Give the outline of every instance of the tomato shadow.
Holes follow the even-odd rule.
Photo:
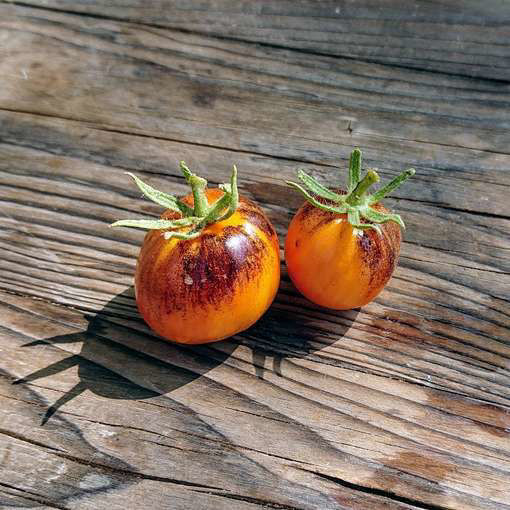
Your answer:
[[[286,359],[296,358],[319,359],[321,349],[340,341],[355,321],[359,310],[341,312],[322,309],[314,305],[301,296],[288,281],[283,281],[273,305],[257,323],[246,331],[226,341],[198,346],[186,346],[163,341],[149,330],[137,310],[132,286],[112,299],[96,314],[87,318],[88,326],[82,331],[29,342],[22,347],[29,349],[45,348],[49,344],[69,354],[61,360],[18,379],[13,384],[29,383],[77,367],[78,382],[70,388],[47,409],[41,421],[42,426],[64,405],[87,391],[107,399],[126,400],[149,399],[167,394],[194,381],[225,361],[240,343],[251,349],[255,374],[261,379],[271,363],[275,374],[282,376],[282,362]]]
[[[277,376],[282,376],[282,364],[284,360],[294,358],[302,358],[319,361],[322,356],[320,351],[341,341],[357,319],[360,309],[344,311],[329,310],[315,305],[302,296],[292,284],[289,279],[283,276],[281,286],[273,304],[263,317],[253,326],[245,332],[237,336],[241,343],[252,350],[253,362],[255,373],[259,378],[263,378],[265,370],[272,370]]]
[[[79,497],[88,497],[126,488],[139,480],[135,468],[111,452],[102,450],[85,436],[76,424],[59,414],[47,427],[44,443],[38,446],[51,445],[42,449],[26,448],[33,441],[20,435],[18,440],[7,442],[3,445],[5,454],[2,459],[2,482],[8,481],[11,486],[24,488],[14,491],[0,491],[0,508],[41,508],[44,502],[54,508],[70,508],[63,504],[68,500],[76,501]],[[14,428],[19,423],[23,424],[17,432],[33,437],[37,436],[25,431],[37,426],[40,422],[40,409],[47,405],[46,399],[29,385],[12,386],[13,375],[0,367],[0,392],[8,397],[15,407],[2,410],[6,419],[2,425],[8,430]],[[54,452],[73,452],[73,457],[67,458],[47,453],[48,449]],[[91,459],[90,463],[73,461],[74,458]],[[35,494],[42,494],[45,498],[30,498]]]
[[[31,349],[44,348],[49,344],[71,354],[59,361],[16,380],[13,384],[28,383],[76,367],[79,381],[46,410],[40,425],[45,424],[58,409],[86,391],[108,399],[129,400],[149,399],[170,393],[202,376],[226,359],[238,345],[232,342],[226,342],[212,354],[211,348],[207,346],[184,346],[163,341],[150,331],[137,311],[133,286],[110,300],[96,315],[87,318],[89,326],[83,331],[30,342],[22,346]]]

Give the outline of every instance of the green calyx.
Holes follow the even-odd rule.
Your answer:
[[[362,155],[360,150],[356,148],[351,153],[349,164],[349,173],[347,194],[343,195],[333,192],[321,184],[313,177],[307,174],[303,170],[299,170],[297,174],[300,184],[290,181],[286,181],[288,185],[298,190],[308,202],[320,209],[338,214],[347,214],[347,219],[357,233],[361,233],[363,230],[374,229],[382,234],[380,224],[392,221],[405,228],[404,222],[399,214],[384,213],[376,211],[372,206],[381,200],[415,173],[415,169],[411,168],[403,172],[373,194],[367,194],[368,189],[380,179],[375,169],[368,169],[365,175],[361,179],[361,171]],[[323,203],[316,198],[326,199],[329,203]]]
[[[182,172],[192,191],[194,202],[193,208],[183,202],[172,195],[156,190],[142,181],[132,173],[126,172],[132,177],[144,196],[156,203],[181,215],[179,219],[171,220],[160,219],[138,220],[123,220],[117,221],[110,226],[115,227],[132,227],[153,230],[167,230],[164,234],[165,238],[190,239],[198,237],[205,226],[209,224],[224,220],[231,216],[237,209],[239,198],[237,184],[237,167],[233,166],[230,182],[219,186],[224,192],[223,196],[210,205],[206,197],[207,184],[206,180],[192,173],[182,160],[180,166]],[[186,231],[181,230],[186,227]]]

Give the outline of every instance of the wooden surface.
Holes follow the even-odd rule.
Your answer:
[[[49,0],[0,4],[0,507],[78,509],[369,509],[510,509],[510,205],[510,87],[508,2],[244,2],[79,2]],[[353,146],[363,147],[367,166],[377,166],[385,179],[412,165],[418,174],[387,202],[404,216],[407,224],[399,269],[379,299],[360,310],[336,313],[313,306],[295,291],[283,267],[281,288],[273,307],[255,327],[226,342],[190,349],[163,342],[151,334],[137,313],[131,285],[142,232],[107,228],[114,219],[159,214],[159,208],[142,199],[123,172],[133,171],[151,184],[180,194],[186,190],[176,166],[181,158],[213,183],[226,181],[232,162],[239,167],[242,193],[258,201],[271,217],[283,242],[286,226],[302,200],[283,183],[301,166],[334,185],[344,182],[346,159]]]

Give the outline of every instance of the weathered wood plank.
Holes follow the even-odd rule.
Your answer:
[[[203,484],[181,483],[167,474],[158,477],[149,473],[142,473],[119,459],[118,455],[125,447],[125,442],[135,439],[131,436],[132,427],[109,426],[71,414],[69,419],[62,417],[55,419],[55,424],[43,433],[40,427],[40,416],[45,407],[45,400],[37,388],[11,386],[12,379],[3,370],[0,379],[2,408],[6,415],[0,434],[0,450],[3,454],[0,487],[5,489],[5,497],[0,496],[0,504],[10,506],[9,502],[15,506],[39,507],[38,503],[45,502],[52,508],[99,508],[107,504],[113,508],[126,508],[126,502],[131,505],[143,504],[150,508],[162,507],[188,509],[191,499],[194,507],[203,509],[214,508],[227,509],[231,508],[250,509],[261,508],[257,502],[243,501],[242,496],[238,499],[208,494],[211,488]],[[140,442],[138,454],[151,454],[142,447],[160,434],[147,432],[144,436],[136,439]],[[95,441],[102,437],[102,443],[93,445],[86,440],[91,437]]]
[[[17,138],[31,144],[29,132],[36,133],[38,149],[18,148],[12,134],[5,129],[2,134],[11,143],[3,145],[1,197],[5,218],[0,244],[5,253],[0,263],[5,273],[1,283],[6,288],[95,311],[115,293],[130,285],[137,251],[143,237],[143,232],[128,230],[109,230],[107,224],[138,209],[149,214],[157,213],[158,209],[140,198],[123,172],[126,168],[136,170],[145,153],[151,152],[154,169],[161,168],[178,192],[186,188],[174,169],[164,170],[169,154],[173,154],[175,168],[181,155],[192,155],[192,160],[212,182],[220,181],[232,155],[229,151],[209,149],[121,134],[108,134],[107,146],[124,148],[122,156],[104,153],[104,133],[65,121],[61,131],[51,127],[52,120],[43,120],[20,114],[10,114],[11,121],[16,117],[31,123]],[[377,303],[367,307],[357,323],[382,336],[379,341],[382,347],[407,323],[399,341],[406,344],[408,335],[428,344],[435,361],[414,369],[394,363],[396,353],[388,352],[387,361],[378,360],[375,366],[353,353],[346,353],[348,360],[356,355],[357,362],[376,370],[427,382],[436,377],[435,384],[481,398],[505,403],[508,396],[504,389],[506,376],[493,374],[493,365],[505,368],[510,351],[505,343],[510,323],[505,297],[509,294],[505,255],[509,242],[492,230],[498,223],[503,232],[509,232],[509,220],[478,217],[471,227],[461,214],[454,228],[448,227],[449,237],[444,237],[438,212],[431,209],[424,224],[418,220],[409,226],[399,271]],[[256,158],[240,153],[235,155],[240,168],[246,169],[240,188],[249,194],[254,180],[272,182],[268,177],[259,178],[260,167],[278,164],[282,178],[290,177],[295,163]],[[288,203],[295,208],[301,200],[281,186],[275,189],[280,193],[263,203],[283,238],[290,212],[276,203]],[[316,312],[285,283],[281,305],[288,308],[289,326],[293,315],[304,305],[313,316]],[[469,367],[446,372],[440,366],[449,366],[452,357],[483,368],[483,372],[469,380],[470,385],[480,377],[473,389],[462,382]],[[321,331],[334,336],[339,332],[334,315],[324,313],[321,318]],[[461,240],[471,237],[492,245],[490,264],[478,244]],[[162,176],[141,173],[153,186],[169,185]],[[59,141],[61,151],[71,155],[81,146],[80,157],[51,155],[51,148]],[[434,353],[439,348],[442,358],[439,367]],[[480,225],[486,222],[486,235],[480,236]],[[420,204],[413,201],[410,218]],[[108,165],[92,162],[99,159],[108,161]],[[90,252],[81,253],[85,245]],[[125,196],[122,187],[130,189]],[[399,209],[407,200],[401,199]],[[260,195],[250,194],[260,201]],[[394,320],[400,323],[395,330]]]
[[[36,116],[0,112],[1,123],[0,130],[6,155],[1,163],[4,173],[3,182],[19,185],[18,179],[26,183],[26,190],[11,189],[11,194],[24,193],[43,187],[47,193],[52,186],[53,194],[24,200],[25,204],[35,206],[41,200],[55,205],[60,196],[69,197],[69,193],[58,190],[74,185],[68,181],[76,168],[75,181],[79,180],[72,193],[81,203],[69,199],[64,208],[67,212],[72,206],[78,217],[84,198],[89,198],[91,189],[96,189],[95,193],[99,214],[96,218],[104,221],[107,210],[111,211],[105,219],[110,222],[122,215],[133,214],[134,200],[120,195],[120,191],[129,187],[130,183],[120,170],[151,172],[149,178],[154,185],[173,188],[178,193],[186,190],[177,168],[178,158],[183,158],[214,182],[223,182],[231,164],[235,161],[241,170],[241,184],[245,193],[270,207],[272,218],[282,232],[289,218],[289,212],[279,205],[286,202],[294,209],[300,204],[300,198],[289,191],[282,181],[293,176],[300,163],[292,160],[284,160],[174,142],[100,131],[75,123]],[[504,272],[508,270],[508,220],[504,217],[493,217],[487,211],[487,202],[494,210],[505,211],[505,197],[480,186],[480,195],[473,200],[472,191],[465,184],[468,174],[459,178],[457,190],[446,180],[439,182],[424,175],[422,180],[419,176],[398,193],[398,201],[393,202],[403,213],[409,226],[408,241],[426,248],[435,248],[451,254],[457,252],[465,265],[475,268]],[[314,164],[316,175],[335,183],[340,181],[340,172],[334,167]],[[464,214],[460,209],[470,196],[472,212],[484,214]],[[141,211],[157,214],[158,209],[140,200]],[[445,207],[440,197],[438,202],[432,198],[442,192],[449,197],[450,205]],[[38,177],[29,170],[38,161],[42,162],[37,166]],[[109,196],[109,190],[116,192],[114,206]],[[507,172],[500,169],[499,174],[504,181]],[[491,172],[480,167],[479,172],[484,175]],[[133,188],[128,196],[133,198],[137,194]],[[130,234],[132,240],[141,238],[136,234]],[[490,250],[480,250],[479,246],[489,246]],[[422,172],[427,175],[429,169],[421,167]],[[68,157],[59,156],[64,149]],[[115,168],[106,172],[108,165]],[[382,159],[384,147],[380,147]]]
[[[383,426],[389,435],[384,441],[394,445],[396,429],[400,438],[396,444],[400,450],[416,453],[416,447],[405,441],[420,441],[419,452],[425,443],[440,455],[450,456],[452,451],[466,451],[466,462],[490,463],[491,469],[506,469],[507,434],[505,430],[510,423],[504,408],[496,405],[508,403],[508,377],[505,371],[509,347],[501,343],[508,328],[508,307],[494,298],[490,300],[495,309],[491,311],[478,292],[471,290],[472,304],[465,303],[470,294],[462,287],[458,291],[460,310],[451,307],[455,285],[446,282],[443,289],[451,295],[441,298],[441,284],[428,275],[422,276],[423,286],[412,272],[400,284],[400,280],[407,270],[404,263],[397,277],[380,299],[357,315],[355,324],[352,314],[332,314],[312,308],[285,283],[273,311],[251,331],[238,337],[245,347],[228,361],[221,355],[225,371],[232,366],[227,374],[230,387],[243,388],[241,395],[236,392],[220,399],[214,398],[214,406],[226,413],[236,413],[223,426],[224,433],[243,434],[233,430],[232,423],[239,423],[239,412],[249,417],[245,427],[252,426],[253,415],[265,409],[262,420],[271,419],[280,423],[289,421],[289,402],[297,399],[291,418],[303,426],[310,427],[324,439],[322,428],[316,429],[316,416],[338,423],[338,410],[348,411],[343,430],[353,430],[350,416],[361,422],[380,423],[382,416],[394,416]],[[107,166],[91,162],[99,154],[93,141],[94,135],[82,136],[86,127],[79,127],[76,138],[88,140],[88,154],[83,153],[81,158],[48,154],[42,149],[44,139],[39,140],[40,148],[21,152],[10,144],[1,146],[9,161],[2,174],[8,185],[2,186],[2,196],[8,198],[2,210],[12,217],[3,222],[7,228],[4,260],[3,285],[12,289],[23,285],[22,292],[68,303],[86,310],[99,311],[114,291],[120,292],[131,280],[133,260],[142,233],[127,231],[111,232],[105,228],[112,215],[128,209],[137,209],[138,199],[124,196],[123,187],[130,185],[112,159]],[[48,311],[33,323],[23,315],[14,324],[14,330],[29,338],[58,337],[63,333],[48,333]],[[343,445],[343,452],[372,462],[395,456],[395,451],[383,449],[378,456],[365,453],[367,435],[377,434],[369,428],[361,431],[357,441]],[[116,260],[124,264],[118,267],[100,265],[106,254],[92,250],[84,255],[73,243],[76,238],[89,245],[94,235],[100,243],[101,236]],[[263,378],[279,391],[273,397],[257,387],[246,396],[244,388],[252,385],[253,376],[244,383],[242,372],[247,371]],[[457,406],[462,394],[481,399],[492,404],[464,400],[453,423],[448,420],[453,405],[448,393],[438,392],[433,387],[454,392],[453,402]],[[117,315],[135,316],[132,296],[120,296],[113,305]],[[98,351],[93,350],[93,361],[121,373],[122,359],[111,359]],[[127,321],[123,320],[107,328],[109,339],[124,342]],[[135,340],[134,352],[147,352],[147,332],[137,319],[132,327],[143,330],[143,340]],[[389,484],[393,489],[397,488],[397,497],[408,498],[417,490],[407,481],[400,485]],[[131,375],[137,384],[140,376],[145,387],[155,382],[144,380],[144,373],[154,373],[154,369],[141,366]],[[21,187],[20,195],[9,193],[18,169],[32,167],[32,175],[19,174],[16,181]],[[408,470],[413,458],[415,470],[422,464],[410,453],[403,465],[400,459],[397,467],[390,462],[391,469]],[[475,508],[481,504],[457,495],[452,498],[458,508]],[[360,377],[374,382],[366,383],[374,394],[362,398],[359,388]],[[366,406],[375,402],[385,402],[384,406],[375,408],[377,418],[367,419]],[[425,385],[424,393],[410,393],[408,384],[397,379]],[[129,136],[130,142],[114,144],[136,152],[138,137]],[[459,429],[459,419],[463,430],[462,441],[451,443],[451,429]],[[52,200],[41,207],[40,202],[47,200],[51,183],[63,187],[51,195]],[[269,438],[265,437],[247,447],[262,451]],[[387,376],[391,377],[385,385],[393,399],[379,395],[381,385]],[[344,399],[340,405],[335,395],[356,395],[354,404]],[[10,323],[16,316],[10,311],[3,323],[12,331]],[[160,358],[161,345],[158,341],[150,355]],[[200,413],[209,414],[210,395],[207,403],[201,404]],[[328,432],[325,439],[345,443],[345,438],[338,438]],[[152,141],[144,138],[140,142],[145,150],[152,147]],[[100,184],[111,195],[103,192],[95,195],[92,190]],[[218,171],[216,166],[208,171],[207,176],[215,180]],[[288,451],[277,451],[276,455],[296,460]],[[213,383],[208,379],[201,394],[210,392]],[[281,232],[285,219],[273,214]],[[312,453],[305,453],[296,459],[307,463]],[[53,362],[38,356],[42,369]],[[9,295],[8,303],[19,307],[18,298]],[[180,364],[188,370],[198,370],[186,360]],[[428,501],[427,491],[421,488],[419,500]],[[326,476],[344,478],[327,469],[323,471]],[[163,143],[162,152],[167,152],[166,141],[155,141],[156,147]],[[305,411],[301,402],[303,398],[313,407]],[[31,310],[34,302],[23,300],[23,306]],[[22,212],[29,206],[34,211],[30,217]],[[60,214],[73,218],[73,222],[58,219]],[[53,319],[61,320],[62,309],[58,309]],[[276,205],[266,204],[270,211],[279,212]],[[422,405],[429,409],[429,401],[437,411],[424,411]],[[88,375],[94,385],[102,378]],[[80,354],[80,343],[69,354]],[[344,341],[327,347],[344,334]],[[472,431],[466,432],[466,424],[475,423]],[[225,411],[225,407],[232,407],[232,402],[236,402],[235,410]],[[347,479],[348,483],[362,485],[361,481]],[[204,157],[218,151],[203,150]],[[330,390],[324,394],[325,376]],[[73,123],[66,122],[68,137]],[[97,411],[95,403],[88,403],[89,409]],[[502,277],[495,272],[490,272],[494,280]],[[13,247],[17,250],[13,256],[6,250]],[[82,201],[74,211],[73,200]],[[46,247],[47,239],[52,237],[50,250]],[[453,265],[451,275],[458,273],[458,267]],[[72,344],[58,345],[67,351]],[[300,435],[293,444],[303,444]],[[386,480],[386,475],[377,474],[377,479]],[[382,491],[388,485],[374,485]],[[408,296],[402,301],[401,292],[407,292]],[[486,323],[479,317],[488,313]],[[70,147],[63,150],[72,154],[74,148]],[[494,364],[503,370],[494,373]],[[302,387],[312,387],[303,395]],[[199,158],[200,150],[194,150],[194,156]],[[413,263],[426,266],[426,260]],[[221,157],[227,159],[232,155],[228,152]],[[423,343],[417,350],[416,339]],[[146,213],[155,213],[150,205]],[[60,397],[54,395],[48,399],[54,401]],[[31,362],[31,372],[38,366]],[[48,305],[35,304],[45,310]],[[119,140],[129,135],[118,134]],[[425,311],[424,306],[430,306],[430,313]],[[284,410],[277,404],[283,400]],[[31,200],[24,193],[34,194]],[[199,165],[206,168],[205,159]],[[195,394],[187,398],[197,400]],[[427,428],[438,431],[431,434]],[[472,472],[463,476],[474,477]],[[335,410],[327,413],[323,408]],[[27,375],[18,371],[17,376]],[[130,155],[126,151],[124,161]],[[274,359],[274,368],[269,362]],[[479,429],[487,432],[481,435]]]
[[[375,67],[351,62],[352,75],[332,59],[309,59],[283,52],[258,50],[238,44],[220,42],[213,48],[207,39],[181,34],[149,33],[140,27],[104,23],[93,27],[76,17],[51,14],[40,17],[40,11],[4,6],[3,26],[8,43],[4,49],[3,68],[6,84],[0,93],[0,107],[17,110],[74,118],[104,129],[128,131],[209,146],[213,145],[336,167],[341,156],[343,163],[353,145],[363,145],[368,164],[376,164],[387,177],[407,166],[416,165],[420,173],[412,187],[404,188],[396,195],[440,204],[444,207],[507,216],[503,206],[509,181],[507,148],[508,144],[507,116],[508,87],[483,85],[487,91],[486,97],[467,80],[445,78],[424,83],[423,77],[404,70],[389,73],[382,68],[378,69],[382,76],[374,76]],[[265,184],[254,183],[253,190],[263,200],[270,200]],[[117,92],[128,80],[122,98]],[[462,234],[459,241],[474,244]],[[257,176],[267,174],[266,168],[261,168]],[[59,80],[47,80],[58,72]],[[36,44],[41,53],[30,50]]]
[[[88,325],[79,313],[27,298],[7,296],[11,311],[1,340],[9,354],[3,361],[7,373],[25,377],[28,385],[5,386],[7,393],[24,392],[22,407],[35,400],[25,394],[35,391],[51,403],[61,398],[63,392],[71,397],[78,381],[87,388],[87,395],[76,394],[61,409],[66,420],[77,425],[83,436],[94,439],[96,449],[123,459],[130,469],[154,478],[170,472],[173,478],[245,494],[276,494],[300,509],[309,483],[317,489],[313,472],[382,490],[396,496],[396,502],[413,494],[416,500],[442,508],[507,508],[508,499],[503,489],[510,464],[510,452],[505,434],[485,423],[433,410],[439,400],[449,401],[450,395],[427,388],[411,391],[422,396],[422,403],[411,404],[400,396],[392,396],[397,383],[368,373],[350,383],[337,367],[314,377],[307,375],[318,362],[309,362],[306,370],[295,367],[291,357],[283,362],[276,373],[268,365],[257,379],[252,362],[258,355],[250,347],[227,343],[190,350],[155,341],[135,313],[132,299],[129,307],[133,320],[116,322],[118,299],[124,309],[129,293],[113,301]],[[62,426],[50,419],[48,429],[23,425],[19,411],[12,413],[8,425],[37,443]],[[329,508],[325,494],[347,498],[349,493],[331,481],[321,488],[325,495],[307,493],[314,508]],[[30,368],[41,370],[33,379],[25,375],[27,350],[38,353]],[[78,354],[78,377],[62,360]],[[482,406],[489,421],[503,415],[494,407]],[[460,410],[476,404],[457,396],[453,398]],[[127,388],[125,378],[138,386],[138,400],[130,400],[137,391]],[[463,440],[452,434],[452,427],[467,434]],[[47,409],[40,405],[33,412],[40,418]],[[58,436],[47,446],[59,448]],[[288,477],[303,488],[292,484],[285,490]],[[87,457],[87,451],[79,450],[73,454]]]
[[[118,22],[0,4],[1,69],[4,84],[0,89],[0,289],[0,338],[1,360],[0,502],[55,508],[141,507],[245,509],[254,508],[509,509],[510,351],[508,173],[508,84],[427,73],[330,58]],[[339,313],[318,309],[298,295],[285,274],[275,304],[257,325],[229,342],[189,350],[156,340],[138,316],[130,286],[142,232],[108,229],[109,222],[130,215],[157,215],[160,210],[141,198],[123,172],[135,171],[153,185],[184,193],[176,162],[183,158],[214,183],[223,182],[233,161],[241,168],[241,190],[264,206],[282,238],[291,215],[301,200],[282,184],[300,165],[311,166],[318,178],[340,183],[338,170],[354,144],[366,148],[367,164],[378,165],[386,178],[412,164],[419,174],[389,202],[402,212],[408,226],[399,269],[383,294],[363,310]]]
[[[157,396],[164,389],[144,391],[141,387],[126,388],[127,381],[110,372],[82,359],[78,371],[79,378],[97,397],[88,394],[86,400],[76,395],[72,402],[81,402],[78,412],[71,411],[63,421],[57,420],[50,428],[49,448],[56,449],[61,445],[60,434],[65,434],[67,420],[78,424],[80,433],[86,437],[93,437],[100,451],[131,460],[124,470],[124,484],[135,483],[133,472],[143,479],[168,478],[169,472],[175,480],[214,493],[225,493],[225,498],[255,500],[258,493],[266,494],[263,504],[272,508],[270,498],[275,498],[283,508],[288,508],[281,503],[289,499],[301,508],[338,508],[331,499],[308,489],[309,506],[299,501],[308,492],[298,484],[289,484],[289,490],[285,490],[286,465],[279,467],[270,462],[279,458],[242,444],[231,445],[228,437],[219,432],[219,425],[208,425],[208,414],[196,413],[176,400]],[[48,440],[48,431],[24,420],[25,408],[31,408],[35,419],[45,412],[44,406],[34,406],[34,397],[25,394],[36,392],[54,400],[75,384],[73,373],[53,371],[51,389],[44,383],[42,387],[36,381],[34,391],[24,386],[11,386],[4,379],[7,396],[17,393],[15,403],[21,410],[10,406],[9,423],[22,435],[28,434],[31,443]],[[196,354],[181,352],[179,358],[191,360],[198,358],[199,363],[182,370],[175,366],[158,363],[156,359],[142,358],[129,349],[115,349],[130,366],[133,353],[138,362],[131,376],[145,378],[150,372],[140,369],[140,363],[155,374],[151,381],[144,379],[146,384],[164,383],[167,391],[170,384],[176,390],[185,383],[190,383],[211,368],[211,361]],[[31,326],[38,335],[42,332],[34,320],[44,327],[47,333],[53,327],[65,334],[53,338],[57,346],[77,336],[69,333],[69,326],[62,327],[62,310],[48,318],[51,307],[39,302],[36,306],[37,317],[23,324],[24,332],[19,336],[18,347],[29,339],[25,334]],[[70,344],[62,350],[40,346],[41,354],[34,366],[44,366],[61,361]],[[90,455],[74,446],[71,438],[65,446],[73,457],[79,457],[79,466],[90,462]],[[112,399],[112,407],[98,413],[93,409],[105,398]],[[295,481],[312,480],[312,476],[298,470],[292,477]],[[94,363],[100,360],[93,353],[96,348],[90,345],[85,359],[94,358]],[[376,509],[383,498],[365,496],[365,502],[373,502]],[[153,397],[145,406],[142,400],[131,404],[125,399]],[[64,312],[67,321],[72,316],[77,323],[81,317],[75,312]],[[22,367],[22,362],[14,360],[6,361],[7,367]],[[135,329],[130,335],[149,341],[146,333],[137,333]],[[232,427],[233,411],[229,411],[225,426]],[[100,470],[105,461],[100,455],[96,468]],[[85,333],[84,340],[94,342],[93,337]],[[211,382],[196,390],[201,394]],[[231,404],[235,404],[235,391],[230,397]],[[240,488],[244,495],[235,492],[233,487]],[[15,299],[15,304],[24,306],[20,299]],[[352,491],[343,490],[344,498]],[[266,465],[268,460],[272,469],[268,471]],[[89,469],[83,476],[91,477]],[[35,478],[34,483],[40,483],[40,478]],[[138,446],[133,449],[133,440]],[[126,415],[126,404],[130,409]],[[129,423],[122,423],[127,417]],[[277,468],[277,476],[272,474]]]
[[[266,152],[285,157],[323,162],[338,161],[338,147],[352,146],[362,138],[368,150],[375,140],[387,144],[387,159],[379,162],[385,170],[385,163],[411,164],[428,162],[433,169],[443,159],[452,163],[458,159],[457,151],[470,149],[471,164],[465,169],[475,173],[486,157],[492,165],[508,152],[507,107],[509,86],[417,72],[324,57],[308,57],[299,53],[254,47],[248,44],[212,40],[203,37],[127,24],[84,20],[79,17],[3,5],[1,28],[5,35],[2,64],[5,85],[0,96],[0,107],[73,118],[112,128],[243,150]],[[125,85],[122,95],[118,93],[120,83]],[[106,101],[108,110],[101,107]],[[441,144],[442,148],[427,144]]]
[[[29,0],[23,3],[48,8],[142,23],[277,46],[406,67],[508,81],[510,77],[510,53],[508,25],[510,18],[510,8],[507,2],[497,0],[488,2],[462,1],[439,3],[422,1],[410,2],[395,0],[381,2],[368,0],[355,2],[332,0],[318,2],[281,0],[268,2],[241,2],[233,0],[223,0],[205,3],[196,0],[152,2],[131,0],[120,3],[91,1],[79,2],[68,0]]]

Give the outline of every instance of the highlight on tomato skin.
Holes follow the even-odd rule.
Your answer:
[[[285,258],[289,276],[298,290],[311,301],[324,307],[341,310],[358,308],[371,302],[383,289],[390,279],[397,265],[404,224],[400,216],[387,210],[379,201],[415,173],[414,169],[406,170],[373,194],[366,193],[370,186],[380,180],[377,172],[370,168],[361,179],[361,150],[355,149],[351,155],[349,165],[349,179],[347,191],[328,189],[302,170],[298,172],[299,183],[287,182],[304,196],[306,201],[291,221],[285,241]]]
[[[234,167],[230,183],[209,190],[205,180],[191,173],[185,164],[181,162],[181,168],[193,192],[180,200],[152,188],[137,178],[135,180],[145,196],[167,207],[159,220],[123,220],[112,224],[116,226],[128,226],[149,229],[139,254],[135,276],[135,294],[140,313],[149,326],[163,338],[179,343],[196,344],[218,341],[245,330],[258,320],[271,304],[279,287],[280,274],[279,244],[275,230],[267,217],[256,203],[237,194],[237,171]]]

